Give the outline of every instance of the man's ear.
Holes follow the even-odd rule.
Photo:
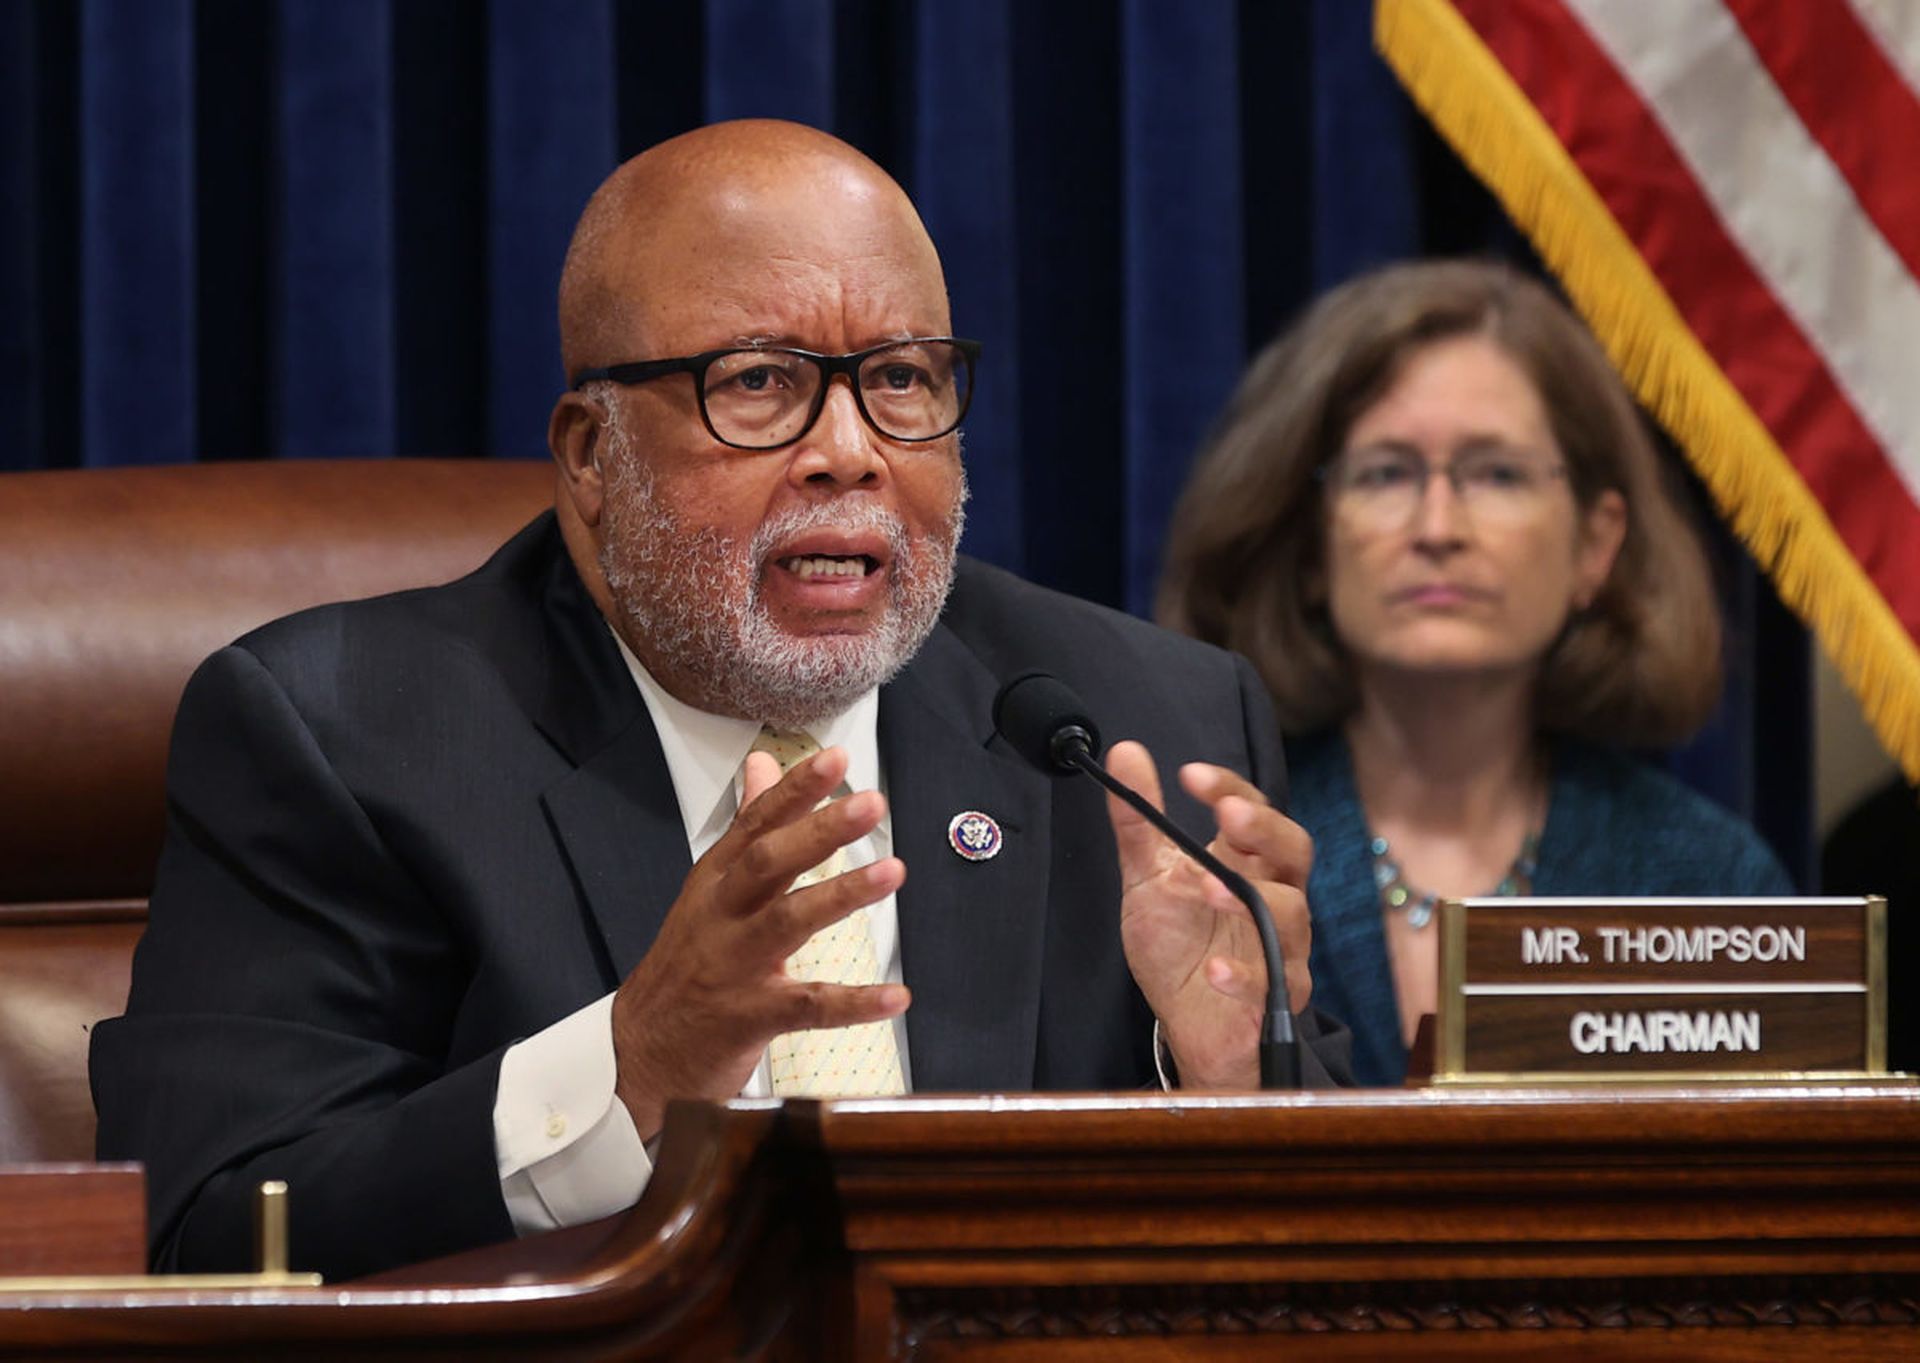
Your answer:
[[[606,494],[602,466],[609,414],[599,399],[571,390],[558,398],[549,420],[548,444],[559,471],[561,484],[580,521],[588,527],[598,527]]]

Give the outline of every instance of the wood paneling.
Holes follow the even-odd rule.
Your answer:
[[[999,1096],[674,1108],[649,1195],[628,1217],[344,1286],[235,1293],[132,1292],[104,1302],[51,1297],[0,1303],[0,1350],[63,1347],[79,1356],[324,1357],[1028,1360],[1466,1358],[1920,1358],[1920,1096],[1898,1086],[1764,1088],[1701,1085],[1602,1089],[1422,1090],[1198,1098],[1179,1095]]]

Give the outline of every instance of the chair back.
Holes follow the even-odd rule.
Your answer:
[[[407,460],[242,462],[0,474],[0,1164],[92,1159],[94,1118],[85,1072],[91,1024],[122,1011],[164,826],[164,765],[173,715],[188,676],[205,656],[261,623],[311,605],[447,581],[472,569],[553,499],[554,473],[545,461]]]

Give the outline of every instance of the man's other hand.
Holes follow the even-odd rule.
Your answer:
[[[1258,1088],[1258,1041],[1265,1009],[1266,973],[1256,927],[1242,902],[1126,804],[1108,796],[1121,865],[1123,941],[1130,969],[1157,1017],[1185,1088]],[[1181,786],[1212,811],[1218,831],[1207,850],[1248,880],[1270,909],[1285,959],[1292,1008],[1305,1008],[1312,988],[1308,967],[1310,925],[1304,888],[1311,863],[1312,844],[1306,832],[1271,806],[1258,788],[1227,768],[1192,762],[1179,770]],[[1164,808],[1157,768],[1145,747],[1132,741],[1114,744],[1105,761],[1109,773],[1142,793],[1157,808]]]

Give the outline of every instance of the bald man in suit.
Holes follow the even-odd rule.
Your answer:
[[[1076,685],[1120,742],[1106,759],[1253,882],[1276,916],[1296,1005],[1308,1001],[1307,837],[1280,813],[1285,778],[1264,691],[1245,662],[957,556],[966,490],[958,440],[977,348],[952,338],[940,262],[910,201],[878,167],[833,137],[788,123],[746,122],[705,127],[619,168],[587,205],[562,273],[560,330],[570,379],[550,419],[556,503],[474,575],[446,587],[310,611],[259,630],[203,664],[182,700],[169,771],[169,831],[126,1017],[98,1027],[92,1057],[102,1156],[149,1163],[155,1265],[168,1269],[238,1268],[247,1257],[249,1189],[272,1177],[294,1190],[294,1265],[344,1277],[619,1210],[639,1197],[668,1100],[785,1091],[767,1057],[796,1036],[877,1038],[889,1066],[866,1092],[1126,1088],[1171,1071],[1185,1087],[1254,1088],[1266,973],[1245,908],[1123,805],[1027,766],[994,735],[989,706],[1002,680],[1038,665]],[[846,922],[870,964],[850,976],[809,977],[792,962]],[[1310,1082],[1340,1074],[1345,1035],[1305,1011]],[[820,748],[787,771],[758,749],[769,726]],[[1152,753],[1185,763],[1164,794]]]

